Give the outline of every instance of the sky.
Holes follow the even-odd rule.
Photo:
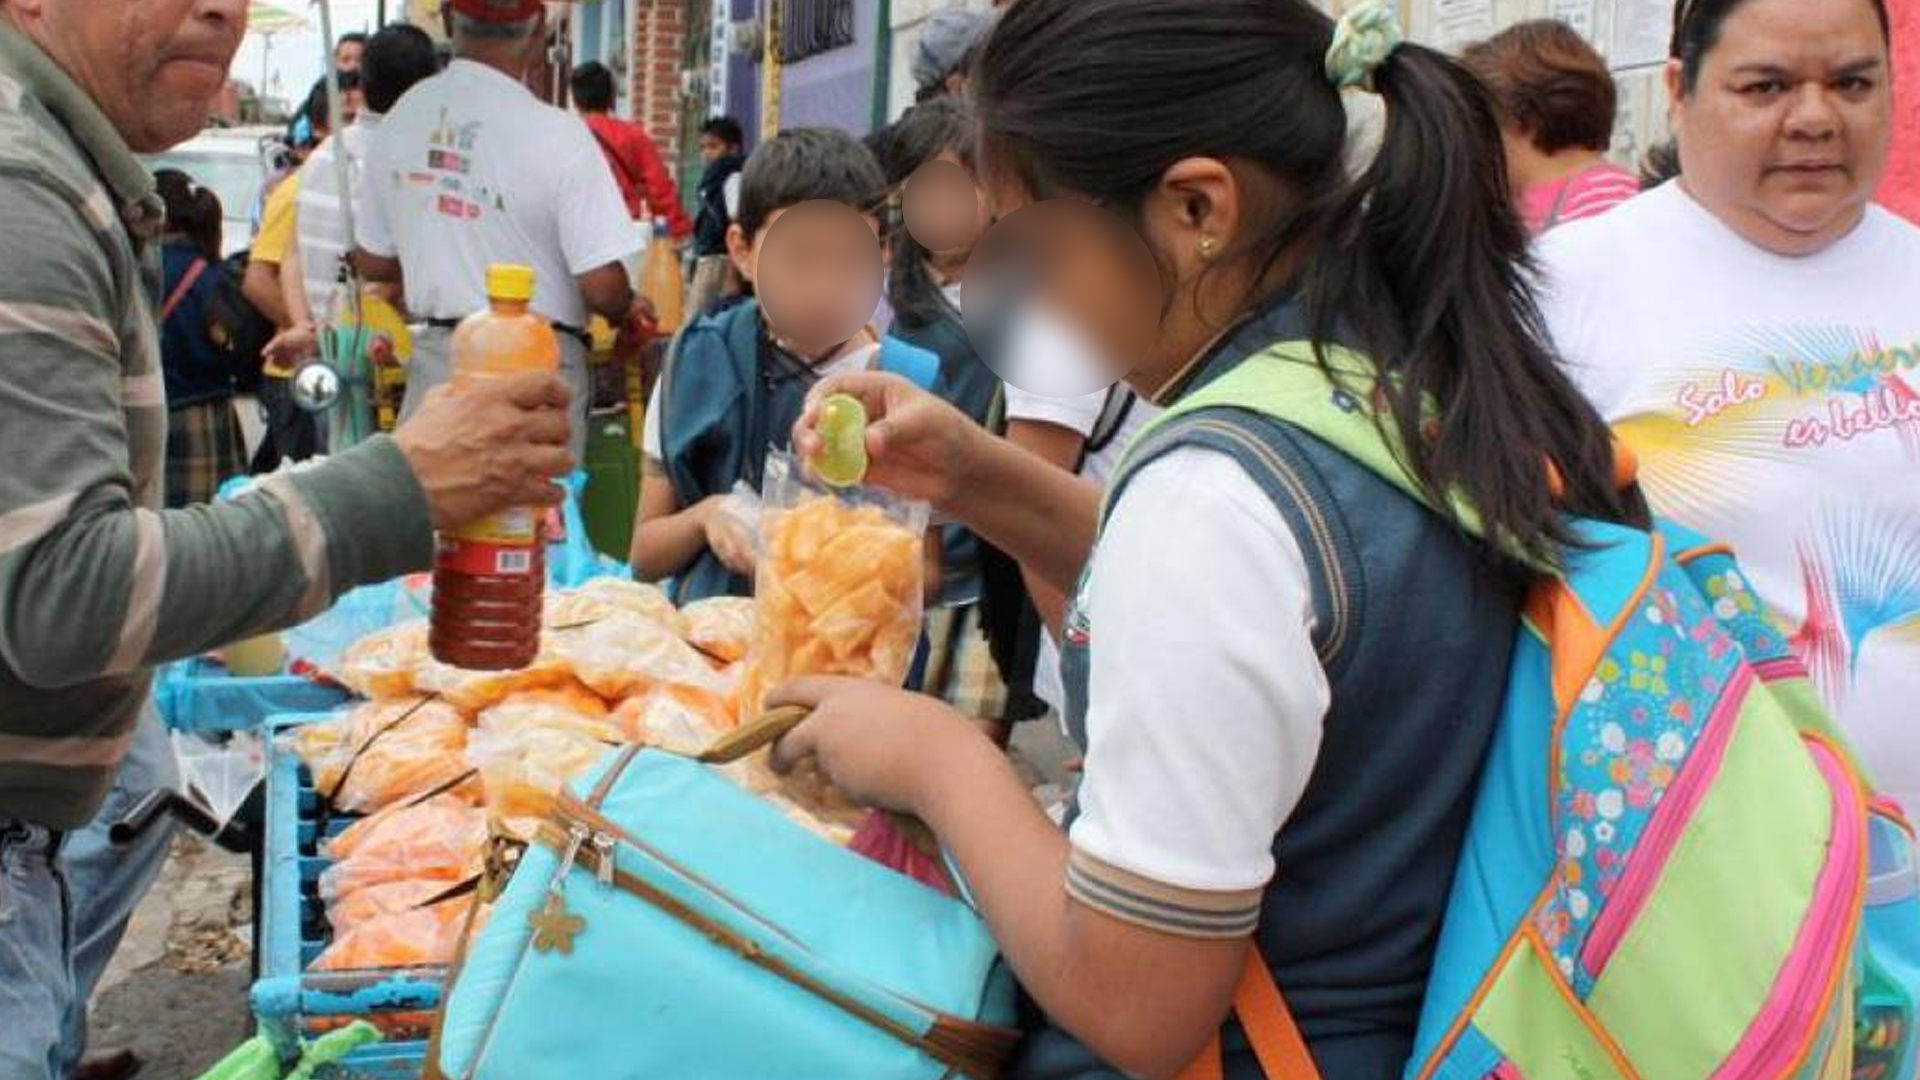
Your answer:
[[[303,96],[322,72],[324,51],[320,32],[319,8],[307,0],[274,0],[281,6],[308,16],[309,28],[303,31],[289,31],[274,35],[269,42],[260,35],[249,34],[233,64],[232,77],[257,87],[261,81],[264,63],[267,73],[267,96],[288,100]],[[352,30],[371,31],[376,11],[376,0],[331,0],[335,35]],[[404,5],[401,0],[388,0],[389,19],[395,18]]]

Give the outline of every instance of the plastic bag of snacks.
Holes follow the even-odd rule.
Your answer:
[[[803,477],[789,456],[775,453],[767,461],[756,591],[757,633],[748,657],[740,701],[743,721],[759,715],[768,691],[791,678],[820,674],[851,675],[897,685],[906,677],[921,628],[928,506],[860,488],[831,489]]]
[[[589,624],[548,634],[551,648],[577,679],[595,693],[612,701],[639,695],[663,685],[691,686],[722,693],[722,683],[708,659],[680,638],[672,622],[664,624],[624,610]]]
[[[444,889],[480,872],[488,830],[484,813],[454,797],[443,796],[359,822],[328,845],[328,853],[338,860],[321,875],[320,894],[330,905],[343,903],[364,890],[403,881],[434,881]]]
[[[553,650],[552,635],[544,635],[540,653],[532,664],[523,669],[503,671],[473,671],[447,665],[428,657],[423,659],[416,672],[416,689],[424,693],[436,693],[456,707],[473,713],[492,707],[512,695],[528,691],[558,687],[567,683],[569,675],[568,665]]]
[[[370,634],[347,647],[329,673],[339,682],[360,697],[377,700],[405,697],[414,693],[416,672],[428,658],[428,624],[423,620],[415,620]]]
[[[338,937],[374,920],[415,910],[459,887],[459,883],[427,879],[406,879],[360,888],[327,908],[327,920]]]
[[[545,614],[546,627],[550,630],[603,619],[617,611],[625,611],[669,626],[673,625],[677,613],[673,603],[658,586],[622,578],[602,577],[587,582],[578,588],[548,598]]]
[[[541,819],[552,811],[555,799],[566,786],[598,764],[614,747],[613,743],[585,734],[576,728],[527,725],[499,730],[482,729],[472,734],[466,761],[481,772],[488,814],[501,821],[511,823],[516,834],[522,831],[518,823],[527,819]]]
[[[624,742],[642,743],[685,755],[697,754],[733,726],[732,709],[727,699],[706,689],[668,685],[623,701],[612,716]]]
[[[679,613],[678,627],[682,637],[697,649],[721,664],[730,664],[745,657],[755,637],[757,625],[757,609],[754,599],[738,597],[714,597],[690,604]]]
[[[610,716],[606,703],[577,682],[569,682],[550,689],[531,690],[514,694],[480,713],[477,719],[478,726],[483,732],[506,733],[535,728],[546,728],[567,731],[586,737],[611,742],[621,741],[621,728]]]
[[[446,703],[428,697],[366,703],[332,722],[309,726],[294,735],[294,748],[312,770],[316,787],[339,811],[369,813],[456,780],[468,770],[461,762],[469,728],[464,714]]]
[[[434,837],[467,837],[474,823],[481,820],[475,806],[458,794],[447,793],[416,802],[400,803],[358,820],[324,844],[324,853],[336,863],[351,860],[363,850],[391,852],[422,849]]]
[[[336,936],[331,944],[315,961],[311,970],[322,971],[435,967],[451,964],[474,901],[470,896],[367,920]]]

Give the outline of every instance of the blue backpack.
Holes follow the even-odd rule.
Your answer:
[[[1875,796],[1790,647],[1723,547],[1667,523],[1650,532],[1582,519],[1562,574],[1543,574],[1528,598],[1512,657],[1507,694],[1487,756],[1435,957],[1407,1080],[1909,1080],[1917,1074],[1915,1008],[1920,999],[1920,893],[1912,831],[1894,804]],[[1375,419],[1372,363],[1339,348],[1327,351],[1332,382],[1305,343],[1288,343],[1253,357],[1184,400],[1160,422],[1202,409],[1245,409],[1301,428],[1421,499]],[[1315,1068],[1264,963],[1252,959],[1235,1005],[1265,1070],[1274,1080],[1303,1080]],[[1218,1076],[1217,1052],[1195,1064],[1189,1077]]]

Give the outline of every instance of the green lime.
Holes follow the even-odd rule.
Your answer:
[[[828,396],[821,406],[817,430],[823,445],[813,462],[813,469],[823,483],[836,487],[847,487],[860,483],[866,474],[869,462],[866,450],[867,413],[862,402],[851,395],[841,393]]]

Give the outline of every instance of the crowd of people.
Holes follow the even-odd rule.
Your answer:
[[[74,1076],[90,990],[161,855],[115,856],[100,834],[127,791],[164,785],[164,740],[148,699],[154,665],[310,616],[348,588],[427,567],[435,528],[558,497],[550,481],[584,450],[589,318],[644,325],[633,269],[647,241],[684,246],[690,312],[648,397],[631,567],[685,601],[754,591],[754,500],[776,446],[811,453],[821,398],[853,393],[870,414],[868,484],[933,503],[927,621],[909,689],[814,678],[775,693],[812,716],[776,748],[865,804],[916,814],[940,837],[1035,1008],[1014,1077],[1175,1076],[1221,1033],[1251,940],[1329,1080],[1386,1080],[1404,1069],[1528,583],[1580,550],[1569,516],[1645,529],[1661,516],[1731,544],[1880,788],[1920,806],[1920,740],[1904,730],[1920,686],[1920,383],[1920,230],[1875,205],[1894,105],[1886,0],[1681,0],[1666,74],[1674,139],[1637,174],[1608,159],[1617,95],[1603,59],[1565,24],[1526,22],[1452,57],[1403,40],[1386,4],[1361,4],[1337,20],[1305,0],[1022,0],[998,16],[940,12],[914,55],[917,103],[879,133],[787,129],[752,148],[734,120],[708,122],[688,208],[646,133],[614,117],[611,73],[586,64],[571,79],[578,115],[540,101],[523,81],[545,38],[538,0],[452,0],[450,64],[408,26],[341,43],[338,118],[321,92],[303,112],[313,152],[269,197],[242,288],[219,273],[219,200],[182,173],[149,176],[136,160],[196,131],[245,27],[243,0],[0,0],[0,234],[16,237],[23,268],[0,281],[0,653],[0,1068],[4,1080]],[[286,382],[314,354],[344,263],[418,324],[401,427],[216,504],[212,491],[246,466],[234,410],[236,291],[278,330],[259,378],[275,454],[303,460],[325,447]],[[1215,412],[1237,444],[1155,419],[1256,379],[1260,357],[1294,342],[1371,366],[1382,430],[1402,450],[1405,488],[1318,441],[1257,395]],[[533,308],[561,337],[562,375],[447,386],[449,337],[498,261],[535,268]],[[1069,823],[1048,816],[1003,748],[1021,722],[1059,723],[1084,754]],[[1078,397],[1041,393],[1017,372],[1112,372]],[[1261,1076],[1253,1047],[1229,1027],[1224,1075]],[[974,256],[990,246],[1032,254],[1012,280]],[[1353,102],[1380,102],[1379,130],[1360,138]]]

